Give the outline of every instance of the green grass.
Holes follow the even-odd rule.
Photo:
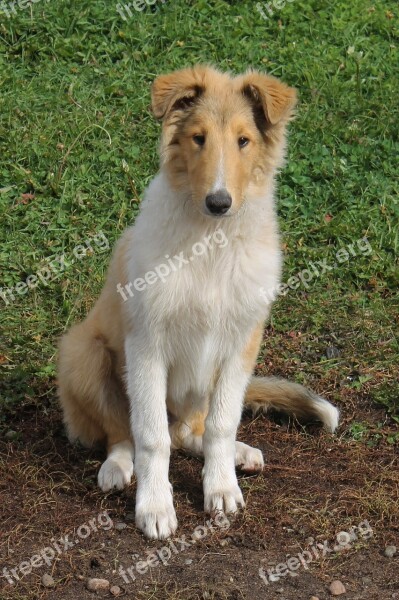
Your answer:
[[[286,253],[285,281],[318,260],[333,264],[336,252],[366,235],[373,249],[370,255],[359,253],[336,269],[278,300],[271,320],[274,337],[268,336],[268,347],[281,354],[282,368],[292,367],[297,380],[318,379],[338,402],[346,403],[340,385],[361,399],[378,402],[392,415],[397,415],[398,379],[398,276],[399,218],[398,181],[399,9],[396,1],[293,0],[265,20],[250,1],[173,0],[133,15],[126,23],[116,11],[116,1],[41,1],[9,18],[0,16],[0,288],[9,288],[42,268],[46,261],[63,253],[70,258],[75,247],[101,230],[112,245],[138,212],[138,198],[157,169],[157,144],[160,128],[149,112],[149,86],[155,75],[201,61],[239,72],[251,66],[266,70],[298,88],[301,101],[296,120],[291,124],[288,163],[280,176],[279,211]],[[70,323],[84,316],[100,290],[110,252],[95,251],[75,263],[47,286],[41,284],[7,306],[0,297],[0,316],[3,331],[0,352],[3,388],[0,403],[10,408],[23,399],[34,403],[44,396],[54,399],[55,340]],[[283,348],[288,332],[301,332],[294,354]],[[340,348],[340,357],[326,360],[325,349],[330,343]]]

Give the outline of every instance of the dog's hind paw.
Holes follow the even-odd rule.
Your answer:
[[[107,492],[115,488],[121,490],[130,484],[133,473],[133,461],[126,459],[121,459],[117,460],[114,458],[108,458],[102,465],[98,474],[98,484],[102,491]]]
[[[258,472],[262,471],[264,464],[263,456],[261,451],[246,444],[236,441],[236,448],[235,463],[236,467],[243,471],[248,472]]]

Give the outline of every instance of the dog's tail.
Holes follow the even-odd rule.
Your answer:
[[[321,421],[326,429],[331,432],[334,432],[338,425],[339,415],[339,410],[329,402],[303,386],[286,380],[273,377],[252,377],[245,396],[245,407],[249,408],[255,412],[265,411],[270,408],[285,412],[299,419],[304,418],[309,419],[313,418]]]

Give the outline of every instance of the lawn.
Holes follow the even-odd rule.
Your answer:
[[[384,545],[398,543],[399,521],[397,458],[399,412],[398,321],[399,177],[399,12],[396,0],[293,0],[257,3],[250,1],[158,0],[143,10],[121,9],[116,1],[40,0],[30,6],[0,4],[0,472],[2,538],[0,571],[26,560],[54,536],[63,536],[106,508],[115,522],[126,522],[127,530],[99,532],[46,568],[53,575],[57,589],[43,587],[40,579],[45,570],[39,567],[13,585],[1,578],[0,598],[88,598],[94,595],[83,587],[85,578],[96,573],[113,579],[130,598],[273,598],[277,586],[285,598],[325,597],[330,580],[340,577],[347,587],[347,598],[390,598],[399,587],[397,561],[383,556]],[[150,110],[150,83],[158,74],[204,61],[237,73],[251,66],[279,77],[298,89],[300,104],[290,130],[287,164],[279,176],[279,212],[285,260],[284,281],[291,283],[275,305],[259,359],[258,372],[281,375],[309,385],[334,402],[342,412],[341,428],[334,438],[312,427],[263,417],[243,422],[240,437],[264,449],[269,465],[261,476],[240,478],[249,503],[243,517],[229,529],[229,537],[219,530],[170,564],[127,584],[116,573],[119,563],[150,548],[127,518],[133,509],[134,485],[127,492],[105,496],[96,490],[95,479],[102,453],[68,447],[56,398],[56,347],[59,334],[85,315],[99,293],[114,242],[137,215],[143,191],[157,170],[159,127]],[[371,540],[353,543],[350,548],[268,588],[257,574],[264,558],[276,564],[311,537],[322,541],[367,519],[375,532]],[[204,522],[199,463],[177,455],[172,468],[181,534]]]

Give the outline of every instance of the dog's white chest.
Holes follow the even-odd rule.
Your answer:
[[[177,203],[178,199],[169,191],[165,193],[164,181],[161,176],[149,188],[148,196],[135,227],[128,265],[128,277],[132,282],[136,278],[150,282],[133,298],[129,309],[134,329],[141,329],[143,334],[160,352],[168,369],[168,388],[173,397],[182,399],[191,393],[203,396],[210,387],[218,368],[232,357],[244,349],[254,328],[267,316],[271,302],[266,303],[261,293],[262,288],[271,289],[276,287],[279,281],[281,262],[277,230],[272,209],[266,209],[267,200],[233,220],[218,223],[183,215]],[[163,204],[155,200],[163,196]]]

